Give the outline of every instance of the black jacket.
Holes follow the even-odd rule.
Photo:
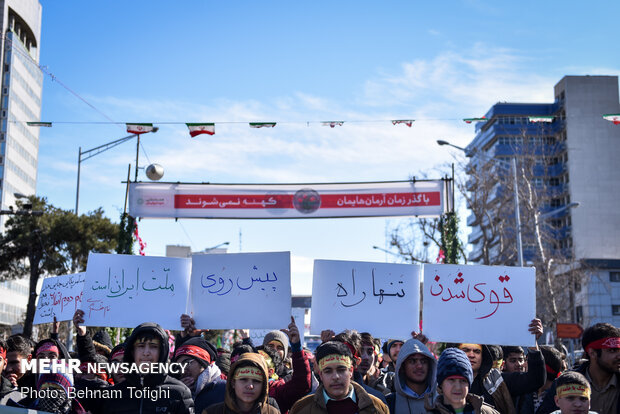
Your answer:
[[[121,397],[101,399],[99,408],[94,410],[98,413],[128,414],[147,413],[183,413],[194,414],[194,404],[191,393],[188,387],[180,381],[165,374],[153,374],[141,375],[134,373],[127,373],[124,381],[109,388],[111,393],[121,393]],[[168,359],[169,349],[168,336],[160,325],[153,323],[144,323],[135,328],[127,342],[124,362],[133,363],[133,346],[136,340],[146,334],[155,335],[160,342],[159,362],[165,363]],[[138,397],[139,392],[144,392],[142,398]]]

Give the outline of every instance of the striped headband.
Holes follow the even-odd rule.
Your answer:
[[[45,342],[37,349],[36,356],[37,356],[43,352],[53,352],[59,355],[61,355],[57,346],[51,342]]]
[[[557,387],[556,391],[556,395],[560,398],[572,396],[585,397],[589,399],[591,392],[590,388],[584,385],[578,384],[567,384]]]
[[[330,354],[321,359],[318,363],[319,367],[321,371],[326,367],[332,365],[344,365],[348,369],[352,367],[352,362],[350,357],[344,355],[336,354]]]
[[[209,352],[202,348],[194,345],[184,345],[177,349],[175,355],[175,359],[182,355],[192,356],[208,362],[210,364],[212,361]]]
[[[119,349],[111,355],[110,360],[112,360],[115,358],[119,357],[123,358],[125,351],[122,347],[121,349]]]
[[[250,366],[246,366],[244,367],[238,368],[235,372],[233,379],[238,380],[236,379],[246,378],[258,380],[262,382],[264,378],[264,374],[261,369]]]

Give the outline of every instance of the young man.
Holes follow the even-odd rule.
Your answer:
[[[32,354],[33,344],[31,340],[21,335],[17,334],[9,337],[7,340],[6,365],[2,375],[6,377],[15,387],[20,387],[29,385],[34,386],[35,382],[33,374],[24,375],[27,373],[21,371],[21,361],[24,360],[29,362],[32,358]]]
[[[283,332],[278,330],[273,330],[275,331],[271,331],[264,336],[263,343],[263,347],[270,347],[274,349],[279,353],[282,360],[284,361],[288,358],[289,339],[287,335]]]
[[[526,362],[523,348],[519,346],[504,346],[502,348],[504,357],[504,361],[502,369],[503,372],[525,372],[527,366]]]
[[[404,341],[397,339],[388,339],[383,345],[383,353],[388,356],[390,361],[385,371],[391,372],[395,372],[395,366],[399,352],[404,343]]]
[[[591,393],[590,386],[587,379],[582,375],[576,372],[573,371],[562,374],[557,380],[556,394],[554,398],[555,403],[559,409],[553,414],[588,414],[590,406],[590,397]]]
[[[22,397],[21,393],[17,390],[15,385],[7,378],[2,375],[4,372],[6,366],[7,356],[7,352],[8,346],[4,340],[0,339],[0,405],[5,405],[8,400],[11,399],[14,401],[19,401]]]
[[[196,412],[201,413],[206,408],[213,404],[223,402],[225,398],[226,386],[225,381],[221,379],[221,372],[219,368],[215,363],[216,353],[216,349],[214,345],[200,337],[194,337],[184,342],[182,346],[176,349],[175,356],[175,362],[186,364],[183,374],[181,374],[180,380],[191,390]]]
[[[425,413],[424,401],[427,396],[433,400],[436,398],[436,362],[435,358],[429,350],[423,343],[416,339],[410,339],[401,347],[396,363],[396,368],[397,377],[394,382],[397,391],[387,396],[388,406],[391,414],[400,413]]]
[[[582,345],[588,361],[578,367],[574,370],[585,376],[590,384],[591,392],[591,410],[601,414],[620,414],[620,329],[608,323],[599,323],[586,329],[582,337]],[[536,414],[548,414],[555,409],[554,399],[556,386],[552,386],[547,392],[544,400]]]
[[[456,346],[466,353],[472,367],[474,378],[470,388],[470,392],[483,397],[485,402],[493,406],[502,414],[512,414],[516,412],[514,402],[519,396],[537,391],[544,383],[546,374],[543,358],[537,344],[529,349],[529,372],[501,372],[497,369],[492,367],[493,363],[493,358],[487,345],[477,344],[464,344]],[[538,339],[542,333],[542,322],[538,319],[533,319],[527,329]]]
[[[109,398],[100,400],[100,404],[94,411],[98,413],[113,413],[118,414],[142,412],[147,413],[173,413],[192,414],[194,410],[194,404],[189,388],[180,381],[164,373],[156,373],[140,374],[131,372],[125,375],[125,380],[109,389],[111,395],[120,392],[123,398]],[[124,362],[133,364],[141,369],[145,369],[153,363],[167,363],[169,352],[169,337],[162,327],[157,324],[147,322],[136,327],[127,341],[124,356]]]
[[[317,414],[321,413],[338,414],[352,414],[356,413],[363,414],[377,413],[388,414],[388,409],[379,399],[369,394],[358,384],[352,381],[354,368],[351,351],[343,342],[329,341],[320,345],[316,351],[316,359],[322,384],[317,388],[316,392],[303,398],[292,407],[290,414]]]
[[[447,348],[441,355],[437,364],[437,379],[440,389],[441,395],[436,399],[429,395],[425,398],[426,408],[429,412],[440,414],[462,413],[467,414],[499,414],[491,406],[485,403],[481,397],[468,393],[473,380],[473,374],[471,365],[468,358],[463,351],[455,348]]]
[[[555,348],[551,346],[544,346],[539,346],[545,362],[546,377],[545,384],[537,391],[532,393],[519,396],[515,401],[515,404],[518,414],[528,414],[535,413],[541,404],[545,396],[547,391],[552,385],[555,379],[559,376],[562,371],[563,363],[563,354]]]

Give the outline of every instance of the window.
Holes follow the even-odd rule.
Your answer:
[[[620,316],[620,305],[612,305],[612,315],[616,316]]]
[[[610,273],[609,271],[610,281],[611,282],[620,282],[620,271],[611,271]]]
[[[580,304],[579,306],[576,306],[575,310],[577,323],[582,323],[583,321],[583,308]]]

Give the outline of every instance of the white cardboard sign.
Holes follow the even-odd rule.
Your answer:
[[[532,346],[535,338],[528,331],[528,326],[535,317],[536,303],[535,268],[510,267],[504,266],[487,266],[424,264],[423,320],[423,332],[432,341],[444,342]]]
[[[34,317],[33,324],[49,323],[53,322],[54,315],[58,321],[65,321],[72,320],[75,311],[82,308],[82,295],[86,273],[79,273],[45,278],[43,281]]]
[[[187,313],[187,305],[189,286],[191,260],[187,258],[178,258],[91,253],[88,260],[86,281],[84,286],[83,305],[82,309],[85,313],[84,319],[87,326],[135,327],[144,322],[155,322],[167,329],[180,329],[180,314]]]
[[[275,326],[285,328],[290,322],[291,306],[290,262],[290,252],[271,252],[265,253],[213,254],[192,255],[191,304],[192,314],[198,329],[230,329],[243,327],[247,329],[269,329]]]
[[[419,329],[420,266],[403,264],[360,262],[321,260],[315,260],[312,296],[311,323],[311,333],[317,335],[328,329],[338,332],[348,329],[355,329],[361,332],[366,331],[377,337],[408,338],[412,331]]]

